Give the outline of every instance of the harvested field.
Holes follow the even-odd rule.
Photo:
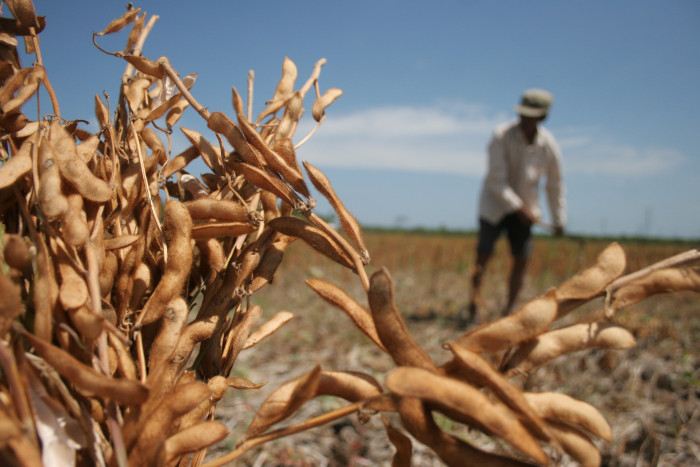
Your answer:
[[[598,442],[604,465],[619,466],[673,465],[690,466],[700,462],[700,347],[694,337],[700,333],[699,296],[691,292],[656,297],[617,313],[615,320],[633,332],[638,346],[628,350],[596,350],[567,354],[516,383],[529,391],[560,391],[597,406],[612,427],[613,442]],[[394,363],[354,327],[346,315],[321,300],[303,281],[316,276],[340,285],[366,306],[357,276],[318,256],[313,261],[306,244],[292,244],[272,286],[254,299],[270,315],[284,308],[296,316],[261,351],[243,353],[234,372],[257,382],[269,381],[260,391],[231,391],[216,413],[232,429],[229,447],[246,428],[252,414],[250,408],[258,406],[272,389],[319,364],[325,369],[368,371],[381,382]],[[453,318],[466,301],[475,240],[473,236],[365,232],[365,240],[372,256],[370,271],[385,265],[396,283],[397,304],[412,335],[438,364],[448,359],[450,354],[441,345],[466,331]],[[394,451],[376,417],[363,424],[354,414],[340,421],[277,441],[247,454],[241,465],[389,465]],[[521,301],[531,299],[560,284],[582,267],[591,263],[609,241],[541,237],[535,241],[535,252]],[[505,300],[508,257],[502,241],[489,269],[484,284],[488,307],[480,314],[483,321],[493,320]],[[696,246],[689,243],[620,241],[628,256],[628,270],[636,270]],[[504,442],[464,428],[444,417],[442,426],[487,449],[515,454]],[[330,397],[308,402],[299,415],[299,421],[340,405]],[[414,441],[414,465],[444,465],[428,448]],[[582,321],[601,318],[602,298],[575,312],[571,320]],[[570,465],[570,459],[562,456],[560,465]]]

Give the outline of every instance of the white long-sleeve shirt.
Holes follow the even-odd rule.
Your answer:
[[[566,209],[565,190],[561,166],[561,151],[552,133],[540,125],[533,144],[528,145],[525,137],[520,129],[517,120],[497,127],[488,148],[488,166],[480,197],[479,208],[479,216],[494,224],[498,223],[504,216],[526,205],[539,220],[543,216],[539,204],[539,187],[542,176],[546,179],[545,188],[553,225],[564,227],[566,223]]]

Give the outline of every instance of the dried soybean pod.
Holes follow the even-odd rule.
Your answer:
[[[12,280],[10,276],[5,274],[0,269],[0,295],[3,299],[0,303],[0,335],[4,338],[9,330],[15,318],[23,311],[24,305],[22,300],[20,287]]]
[[[302,174],[301,166],[299,166],[293,142],[290,138],[279,138],[275,140],[273,145],[273,149],[285,162],[287,166],[293,169],[296,173]]]
[[[623,273],[626,266],[625,252],[617,242],[613,242],[602,252],[598,256],[594,265],[583,270],[556,288],[557,299],[559,303],[558,319],[562,317],[582,303],[604,292],[606,286]]]
[[[321,371],[321,367],[317,365],[312,370],[297,378],[284,384],[271,393],[260,406],[245,435],[244,439],[253,437],[265,431],[271,426],[288,417],[298,410],[301,406],[313,397],[318,388]]]
[[[484,352],[489,353],[500,351],[514,346],[521,342],[531,339],[546,330],[555,319],[557,315],[557,304],[555,292],[552,290],[544,296],[531,300],[513,314],[507,316],[486,324],[466,333],[455,341],[458,345],[474,352],[480,353]]]
[[[506,366],[509,375],[527,372],[544,364],[564,354],[592,348],[607,349],[628,349],[636,345],[633,335],[623,327],[610,323],[581,323],[544,333],[529,341],[523,343],[510,358]]]
[[[101,316],[91,312],[85,305],[78,308],[67,310],[74,328],[76,329],[84,341],[91,343],[95,341],[101,333],[104,327],[103,323],[105,319]]]
[[[550,438],[547,429],[546,424],[538,414],[530,405],[520,389],[505,378],[482,357],[478,354],[463,348],[456,344],[447,344],[448,349],[453,352],[455,359],[448,363],[445,368],[449,376],[456,377],[478,386],[486,386],[508,407],[522,416],[522,421],[538,438],[546,440]]]
[[[149,350],[148,365],[149,371],[152,372],[160,365],[166,361],[174,351],[183,328],[184,328],[189,311],[186,301],[181,297],[175,297],[168,305],[160,322],[160,329]]]
[[[193,201],[186,201],[184,204],[193,220],[210,219],[215,219],[219,221],[245,222],[249,222],[248,208],[237,201],[208,198],[201,198]]]
[[[550,430],[553,434],[553,438],[559,443],[568,455],[583,467],[600,467],[602,462],[602,457],[598,449],[592,441],[583,433],[567,425],[554,422],[550,422]]]
[[[35,12],[33,4],[31,0],[10,0],[4,3],[6,3],[11,12],[13,17],[17,19],[22,26],[27,27],[39,28],[39,22]]]
[[[163,229],[168,247],[168,261],[161,279],[146,303],[142,312],[138,319],[141,326],[154,322],[159,319],[172,299],[180,294],[191,269],[193,258],[193,251],[190,243],[192,227],[192,221],[187,208],[180,202],[170,198],[165,204],[165,214]]]
[[[179,120],[183,114],[184,110],[190,105],[188,101],[180,94],[180,98],[176,100],[174,104],[170,107],[166,116],[166,124],[169,129],[173,127]]]
[[[265,166],[262,157],[255,153],[252,148],[246,140],[240,130],[230,118],[221,112],[212,112],[207,121],[208,128],[217,133],[223,134],[241,158],[246,162],[260,168]]]
[[[196,246],[200,254],[199,267],[200,273],[205,280],[208,287],[211,286],[226,265],[226,257],[221,242],[217,239],[211,238],[203,240],[196,240]]]
[[[195,224],[192,229],[191,236],[193,240],[203,240],[215,238],[236,237],[254,232],[257,228],[249,223],[233,222],[213,222],[209,223]]]
[[[127,84],[124,94],[130,107],[132,113],[136,113],[141,107],[147,95],[147,91],[152,83],[151,79],[145,78],[135,78],[131,83]]]
[[[608,306],[611,310],[615,311],[641,301],[653,295],[674,292],[691,291],[700,292],[700,268],[689,268],[668,268],[652,271],[648,274],[622,286],[611,293],[612,300]]]
[[[218,375],[211,378],[206,382],[211,392],[210,397],[202,401],[197,407],[180,417],[174,422],[172,431],[179,431],[194,425],[202,420],[207,414],[225,395],[229,387],[228,379],[222,376]]]
[[[82,195],[70,189],[66,189],[70,193],[66,193],[67,209],[63,212],[61,225],[62,237],[67,244],[73,246],[81,246],[88,242],[90,233],[87,222],[86,215],[83,208],[83,199]]]
[[[6,188],[14,183],[23,176],[31,171],[32,167],[32,157],[31,155],[35,144],[28,138],[22,144],[16,154],[15,154],[0,166],[0,189]]]
[[[237,357],[244,346],[254,326],[256,326],[262,315],[262,308],[257,305],[252,305],[245,313],[240,323],[233,329],[230,335],[230,342],[227,342],[223,352],[224,360],[222,375],[229,375]]]
[[[286,103],[285,111],[278,126],[276,137],[282,139],[291,138],[295,131],[299,120],[303,111],[303,94],[297,90],[289,99]]]
[[[132,28],[129,32],[124,50],[130,52],[134,49],[143,30],[145,21],[146,13],[145,11],[144,13],[134,19]]]
[[[157,460],[155,465],[159,465],[163,466],[183,455],[194,452],[212,445],[224,439],[228,434],[228,428],[223,423],[216,421],[205,421],[186,428],[172,435],[165,440],[159,450]]]
[[[113,20],[101,31],[95,34],[98,36],[102,36],[120,31],[129,24],[131,24],[134,20],[141,10],[141,8],[137,8],[133,9],[130,9],[121,16]]]
[[[38,89],[41,81],[45,79],[45,69],[40,65],[36,65],[26,77],[22,86],[14,97],[2,104],[2,115],[11,115],[17,113],[22,105],[34,95]]]
[[[566,424],[585,429],[588,432],[607,441],[612,441],[612,431],[610,425],[595,407],[583,401],[578,400],[566,394],[557,392],[525,392],[523,395],[542,418],[551,421]]]
[[[340,199],[336,194],[330,182],[323,173],[308,162],[304,162],[305,167],[313,184],[331,204],[339,219],[344,230],[357,247],[364,264],[368,264],[370,259],[370,255],[362,237],[361,227],[355,218],[346,208]]]
[[[151,271],[148,265],[142,261],[138,261],[134,266],[131,275],[129,279],[131,283],[130,295],[128,303],[128,307],[130,310],[134,310],[138,309],[144,296],[146,296],[148,289],[151,287],[152,277]]]
[[[2,256],[7,264],[11,267],[21,271],[25,271],[31,266],[31,262],[34,254],[27,239],[17,234],[4,234],[4,246]]]
[[[77,145],[77,151],[80,158],[87,163],[94,157],[101,143],[100,139],[98,135],[91,135],[85,140]]]
[[[382,420],[389,439],[396,451],[392,459],[391,467],[411,467],[412,451],[412,440],[402,432],[392,426],[386,417],[382,414]]]
[[[122,249],[134,245],[135,243],[143,238],[142,234],[127,234],[118,236],[104,239],[103,245],[105,250],[109,251]]]
[[[250,334],[243,347],[244,350],[255,345],[278,330],[280,327],[293,318],[293,314],[287,311],[280,311]]]
[[[288,245],[295,241],[296,237],[286,235],[277,233],[276,238],[264,252],[259,264],[254,272],[252,281],[249,288],[250,292],[254,292],[267,284],[272,282],[274,275],[282,261],[284,256],[284,252]]]
[[[27,77],[33,70],[33,67],[27,67],[21,69],[16,72],[4,83],[0,89],[0,107],[4,106],[8,101],[12,99],[16,91],[21,88]]]
[[[273,219],[268,223],[269,227],[285,235],[297,237],[301,239],[315,250],[336,262],[352,270],[356,269],[354,263],[345,251],[330,236],[320,229],[309,223],[301,219],[290,216],[286,216]]]
[[[410,367],[399,367],[387,375],[386,384],[391,391],[402,397],[416,398],[445,406],[474,419],[491,433],[506,441],[541,464],[548,464],[548,458],[537,442],[521,424],[513,413],[507,410],[504,406],[495,404],[484,394],[469,384],[420,368]]]
[[[147,58],[142,56],[132,55],[125,55],[123,58],[137,70],[140,72],[156,78],[161,79],[165,76],[165,72],[159,63],[153,61]]]
[[[336,88],[331,88],[325,91],[313,104],[312,107],[312,115],[315,121],[320,122],[325,115],[325,109],[330,105],[338,98],[343,94],[343,90]]]
[[[305,281],[321,298],[345,312],[357,327],[378,346],[386,352],[386,348],[381,341],[371,314],[359,304],[342,289],[335,285],[321,279],[313,278]]]
[[[166,150],[162,142],[151,128],[146,127],[140,131],[139,135],[141,138],[152,151],[152,157],[155,157],[159,164],[165,164],[167,157]]]
[[[325,370],[320,373],[318,387],[314,396],[325,395],[329,395],[336,396],[351,402],[357,402],[361,400],[373,398],[382,394],[383,390],[380,384],[372,377],[364,373],[349,371],[331,371]]]
[[[108,202],[112,197],[112,190],[108,183],[92,173],[85,162],[79,157],[73,137],[62,127],[58,121],[54,121],[51,125],[49,133],[49,140],[55,155],[61,175],[76,188],[79,193],[85,198],[91,201],[98,202]]]
[[[120,339],[110,332],[108,333],[109,345],[113,349],[117,359],[117,365],[119,370],[124,378],[133,380],[137,379],[136,367],[126,346]]]
[[[193,160],[199,157],[199,152],[196,147],[191,146],[173,158],[163,169],[162,173],[164,178],[168,178],[185,167]]]
[[[262,111],[256,119],[256,123],[258,123],[268,116],[275,113],[284,106],[285,103],[293,93],[293,89],[298,73],[297,68],[293,61],[285,56],[282,67],[282,76],[277,85],[274,95],[267,108]]]
[[[176,418],[187,413],[194,408],[202,401],[209,397],[211,393],[210,389],[205,383],[197,381],[177,385],[177,389],[166,394],[156,408],[143,420],[143,424],[134,445],[129,452],[129,465],[135,465],[139,464],[152,465],[159,447],[167,436],[172,424]]]
[[[35,349],[36,353],[41,357],[61,375],[83,390],[124,405],[138,405],[144,403],[148,396],[148,388],[137,381],[114,378],[111,378],[97,372],[93,369],[74,358],[71,354],[31,334],[24,332],[24,336]]]
[[[58,248],[57,261],[58,259],[58,267],[61,278],[61,282],[59,292],[59,300],[64,309],[69,310],[78,309],[86,304],[89,296],[87,284],[82,273],[76,270],[73,262],[65,254],[61,248]]]
[[[445,464],[452,467],[462,467],[468,459],[469,465],[484,467],[507,467],[530,466],[533,465],[514,459],[486,452],[476,448],[458,438],[451,436],[440,429],[435,422],[432,416],[426,409],[420,399],[402,397],[399,401],[399,413],[404,426],[417,440],[432,448]]]
[[[219,152],[219,149],[213,146],[198,132],[193,130],[180,127],[181,131],[187,138],[199,151],[204,161],[213,172],[218,175],[223,175],[224,169],[221,165],[222,156]]]
[[[254,148],[258,150],[268,166],[279,173],[298,192],[308,199],[310,194],[300,171],[294,169],[286,164],[284,159],[277,154],[265,143],[260,135],[247,120],[243,114],[242,101],[235,87],[233,87],[233,94],[234,106],[237,110],[237,116],[240,128],[247,140]]]
[[[407,328],[404,321],[395,305],[393,284],[389,271],[384,268],[371,275],[370,279],[370,286],[367,294],[372,315],[379,338],[397,365],[414,366],[428,370],[437,371],[437,368],[422,348],[414,341]]]
[[[34,332],[37,337],[50,342],[52,338],[52,325],[54,317],[54,313],[57,308],[59,289],[52,260],[49,253],[48,249],[41,236],[36,236],[35,241],[37,248],[37,271],[34,280],[33,291],[33,304],[35,312],[34,323]]]
[[[95,94],[94,101],[94,111],[101,129],[106,127],[109,123],[109,114],[106,107],[99,96],[99,95]]]
[[[236,172],[243,174],[250,183],[260,188],[271,192],[281,199],[294,206],[300,206],[304,203],[297,202],[297,196],[290,187],[283,183],[281,179],[275,175],[270,173],[265,170],[246,163],[241,163],[233,162],[229,164]]]
[[[38,159],[39,185],[38,193],[39,205],[46,216],[51,217],[57,217],[62,215],[66,210],[68,205],[67,200],[62,192],[60,174],[54,152],[48,141],[41,139],[38,148]]]
[[[117,257],[114,253],[110,251],[105,255],[105,259],[103,266],[100,270],[99,275],[100,292],[102,297],[105,297],[109,295],[113,287],[119,265]]]

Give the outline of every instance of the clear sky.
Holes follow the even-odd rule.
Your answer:
[[[344,1],[213,1],[147,0],[133,4],[158,17],[142,53],[153,60],[164,55],[181,75],[198,73],[192,93],[203,106],[232,115],[231,86],[245,94],[249,69],[255,72],[254,114],[258,113],[274,92],[285,56],[291,58],[299,70],[297,89],[305,82],[317,60],[326,58],[319,82],[321,91],[335,86],[345,92],[328,110],[325,122],[297,154],[324,171],[347,206],[363,225],[469,229],[476,227],[478,195],[486,165],[485,148],[495,125],[515,117],[512,108],[525,88],[542,87],[551,91],[556,99],[546,124],[562,145],[569,210],[568,232],[586,234],[700,238],[700,151],[698,143],[700,116],[700,3],[695,1],[430,1],[366,0]],[[60,101],[62,117],[94,121],[94,95],[107,91],[115,104],[124,61],[101,53],[92,45],[92,35],[124,12],[126,1],[34,0],[37,14],[47,16],[47,26],[40,36],[44,67]],[[128,30],[97,40],[106,50],[123,50]],[[191,108],[179,125],[208,134],[204,122]],[[311,95],[305,102],[307,116],[295,135],[298,141],[312,128]],[[188,144],[180,132],[173,135],[173,154]],[[43,109],[50,110],[48,100],[42,100]]]

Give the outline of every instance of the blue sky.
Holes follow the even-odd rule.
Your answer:
[[[563,151],[569,210],[569,232],[586,234],[700,238],[700,157],[697,140],[700,111],[700,3],[692,1],[419,1],[270,1],[264,2],[147,0],[133,4],[158,17],[142,53],[153,60],[165,54],[179,74],[199,74],[191,93],[207,108],[232,114],[231,86],[246,94],[248,70],[255,71],[254,114],[258,113],[275,90],[285,55],[296,63],[299,73],[297,88],[305,82],[317,60],[326,58],[319,80],[320,89],[341,88],[345,94],[327,109],[327,118],[311,139],[298,150],[298,157],[322,168],[349,209],[364,225],[462,229],[476,228],[478,195],[486,164],[485,148],[495,125],[515,117],[512,108],[525,88],[542,87],[553,92],[556,99],[546,126],[557,136]],[[37,14],[47,16],[47,26],[40,36],[44,67],[60,101],[63,118],[94,121],[93,98],[106,90],[115,101],[125,62],[99,52],[92,44],[92,31],[99,31],[124,11],[125,1],[66,1],[34,0]],[[106,50],[123,50],[127,30],[97,39]],[[178,124],[208,134],[204,122],[191,108]],[[306,99],[307,114],[295,135],[298,141],[312,128],[310,96]],[[180,132],[173,135],[173,154],[188,144]],[[42,108],[49,111],[48,99],[42,98]]]

